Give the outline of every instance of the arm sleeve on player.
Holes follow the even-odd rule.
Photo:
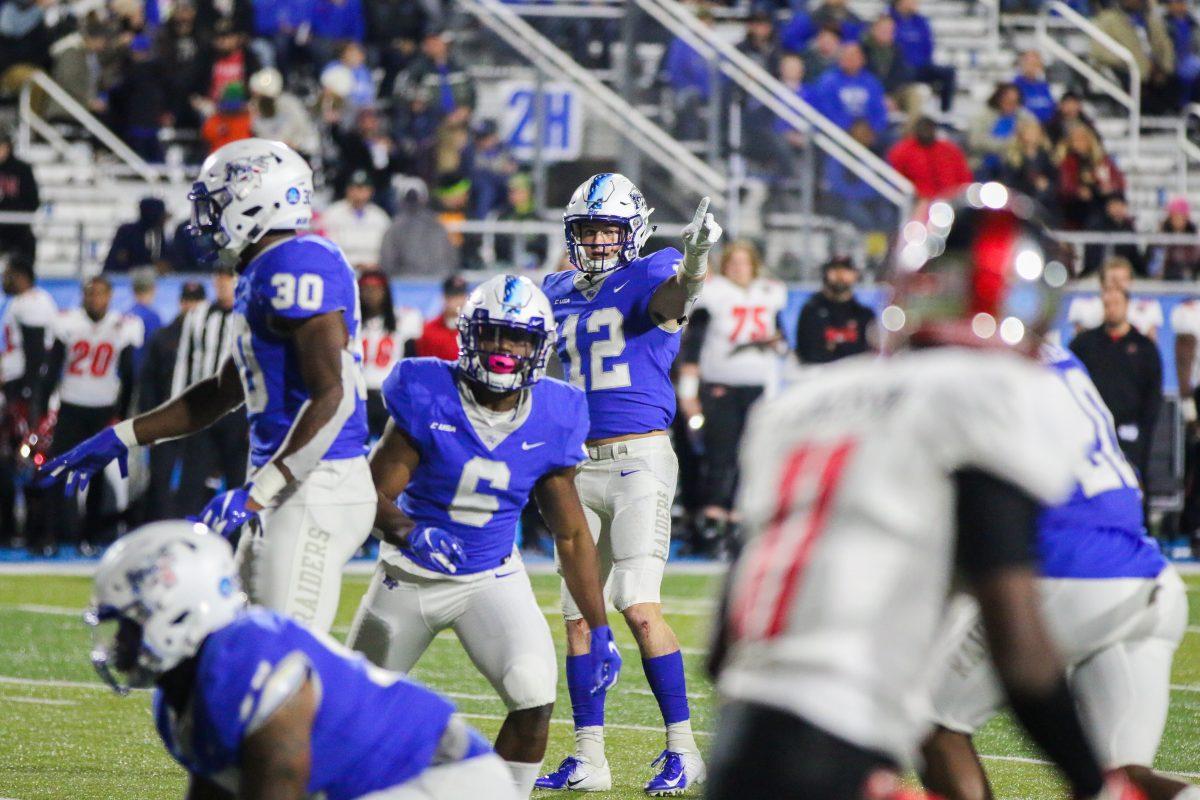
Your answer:
[[[114,411],[116,416],[123,419],[127,416],[130,409],[136,383],[135,379],[134,358],[135,347],[127,344],[121,351],[118,357],[117,374],[120,388]]]
[[[709,311],[705,308],[700,308],[693,311],[690,317],[688,325],[683,335],[680,355],[682,363],[694,364],[699,362],[702,347],[711,318]]]
[[[974,580],[1000,569],[1034,563],[1037,559],[1036,542],[1037,520],[1040,509],[1038,502],[1021,488],[978,469],[967,468],[954,472],[955,506],[957,537],[956,562],[965,575]]]
[[[47,358],[47,367],[44,381],[43,396],[48,399],[57,388],[61,379],[66,357],[66,346],[63,340],[56,337]]]
[[[354,295],[354,274],[339,254],[327,248],[318,241],[299,240],[289,243],[287,251],[272,262],[273,269],[262,277],[261,291],[266,293],[273,315],[289,319],[300,320],[352,307]]]
[[[564,405],[569,409],[565,417],[564,433],[565,437],[560,457],[550,469],[558,469],[576,466],[587,458],[585,442],[590,428],[590,419],[585,393],[574,387],[567,387],[569,394]]]
[[[22,392],[30,404],[35,413],[40,416],[40,387],[43,379],[42,373],[47,355],[47,351],[45,339],[46,332],[44,327],[21,325],[20,329],[25,363],[25,371],[22,379]]]

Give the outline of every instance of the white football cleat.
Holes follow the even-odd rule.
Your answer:
[[[611,769],[607,761],[598,765],[581,755],[573,755],[564,759],[556,770],[536,779],[535,788],[552,790],[590,792],[609,791],[612,787]]]

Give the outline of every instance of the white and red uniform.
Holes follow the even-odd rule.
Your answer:
[[[1131,325],[1145,336],[1154,338],[1164,322],[1162,306],[1157,299],[1130,297],[1127,316]],[[1068,307],[1068,321],[1079,330],[1090,330],[1101,326],[1104,322],[1103,302],[1099,295],[1073,297]]]
[[[734,386],[762,386],[772,384],[781,360],[774,350],[749,345],[774,339],[778,333],[777,317],[787,304],[787,289],[781,282],[764,278],[755,279],[746,288],[720,275],[714,275],[706,284],[693,312],[703,309],[709,316],[700,353],[699,365],[701,377],[705,382]]]
[[[368,391],[380,391],[383,382],[399,360],[404,357],[405,343],[421,336],[424,326],[424,319],[414,308],[395,308],[396,330],[390,332],[385,329],[382,315],[363,321],[361,329],[363,348],[363,370]]]
[[[1073,466],[1090,439],[1063,383],[1033,361],[1008,352],[944,348],[903,354],[881,361],[873,356],[851,357],[788,389],[752,413],[741,454],[742,488],[739,503],[748,537],[747,548],[736,569],[729,599],[730,653],[718,687],[724,697],[780,709],[857,746],[908,764],[926,729],[927,680],[935,673],[928,656],[946,607],[956,547],[954,472],[964,469],[981,470],[1048,504],[1063,501],[1074,486]]]
[[[1200,299],[1190,299],[1175,306],[1171,313],[1171,325],[1175,336],[1190,335],[1196,338],[1200,343]],[[1197,349],[1191,371],[1191,381],[1193,387],[1200,385],[1200,349]]]
[[[93,321],[82,307],[60,313],[53,323],[53,338],[65,346],[65,357],[62,376],[58,391],[61,403],[95,408],[116,405],[121,387],[118,375],[118,362],[122,351],[127,347],[140,347],[144,337],[144,327],[137,317],[110,311],[99,321]]]
[[[0,319],[0,336],[4,337],[0,351],[0,385],[25,378],[25,352],[22,327],[45,329],[46,349],[52,344],[51,327],[58,313],[58,309],[52,297],[45,289],[34,287],[8,300]]]

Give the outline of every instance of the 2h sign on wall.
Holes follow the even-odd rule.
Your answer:
[[[547,82],[543,84],[544,121],[541,139],[544,159],[551,162],[577,159],[580,155],[584,108],[577,93],[569,83]],[[516,158],[526,161],[533,159],[536,148],[538,127],[537,118],[537,91],[535,83],[527,81],[508,81],[500,84],[500,95],[503,99],[503,108],[501,132]]]

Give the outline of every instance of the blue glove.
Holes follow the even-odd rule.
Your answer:
[[[455,574],[460,566],[466,562],[466,555],[458,538],[440,528],[432,527],[420,527],[411,532],[407,538],[408,550],[407,554],[410,559],[428,569],[445,574]]]
[[[112,460],[117,459],[122,477],[128,477],[128,448],[118,437],[113,429],[109,427],[47,463],[38,472],[34,482],[40,487],[48,487],[60,481],[65,481],[64,493],[68,496],[85,488],[95,474],[102,471]]]
[[[616,685],[622,665],[622,660],[610,627],[606,625],[591,629],[590,652],[593,661],[594,679],[592,694],[611,689]]]
[[[257,512],[246,508],[251,484],[218,494],[208,503],[199,516],[189,518],[205,525],[214,532],[228,539],[243,525],[252,518],[257,518]]]

